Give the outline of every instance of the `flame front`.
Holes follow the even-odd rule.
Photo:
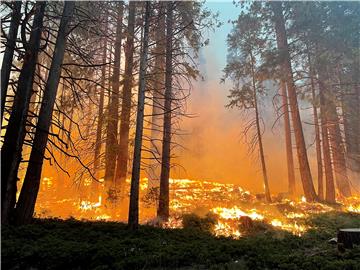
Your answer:
[[[202,215],[212,213],[216,218],[216,223],[213,230],[214,235],[238,238],[244,235],[241,226],[241,218],[246,217],[255,222],[261,222],[277,229],[285,230],[297,235],[301,235],[308,230],[309,226],[305,224],[305,220],[309,215],[337,210],[360,213],[360,197],[337,200],[342,205],[334,207],[319,203],[309,203],[304,196],[299,200],[282,199],[270,204],[257,199],[254,195],[238,186],[231,184],[224,184],[215,182],[184,179],[170,179],[170,206],[171,216],[168,222],[162,224],[154,217],[156,213],[155,208],[157,201],[148,199],[148,192],[147,179],[143,178],[140,184],[140,221],[144,224],[162,225],[167,228],[182,228],[182,215],[186,213],[194,213]],[[37,217],[56,217],[65,218],[74,217],[78,219],[122,221],[127,222],[128,196],[123,196],[122,200],[110,203],[103,191],[104,187],[99,190],[100,195],[92,200],[88,198],[79,200],[79,191],[68,192],[67,196],[54,196],[52,178],[47,177],[43,182],[36,208]],[[127,180],[125,194],[129,194],[130,180]],[[85,189],[91,186],[86,182]]]

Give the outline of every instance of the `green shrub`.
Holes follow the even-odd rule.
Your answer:
[[[264,221],[252,220],[251,225],[252,226],[249,226],[246,224],[240,222],[239,227],[239,231],[240,231],[245,235],[254,235],[263,233],[270,232],[274,231],[274,227]]]
[[[216,216],[210,213],[208,213],[205,217],[201,217],[195,214],[191,213],[192,214],[186,214],[182,216],[183,227],[186,229],[195,229],[199,230],[203,232],[211,233],[213,230],[216,223]]]

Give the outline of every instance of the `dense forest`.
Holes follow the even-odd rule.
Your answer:
[[[147,269],[177,268],[198,264],[204,269],[216,264],[222,269],[317,269],[313,261],[300,264],[300,257],[308,252],[307,241],[312,241],[332,262],[328,269],[356,269],[360,260],[358,246],[339,259],[333,246],[326,246],[327,238],[335,237],[338,229],[359,226],[360,194],[360,2],[288,1],[235,1],[231,4],[237,12],[237,19],[224,21],[203,1],[2,1],[1,7],[1,218],[3,241],[7,251],[1,252],[7,269],[93,269],[107,265],[108,269]],[[243,115],[243,123],[239,125],[245,146],[262,178],[263,191],[257,194],[232,183],[220,183],[198,179],[175,179],[173,170],[183,166],[177,162],[178,149],[185,149],[182,142],[193,135],[182,128],[182,120],[192,121],[194,115],[187,109],[198,82],[206,80],[201,68],[205,48],[214,41],[208,38],[225,24],[232,26],[225,42],[227,47],[226,64],[222,69],[218,84],[226,92],[227,102],[223,105],[230,113]],[[38,237],[31,228],[37,228],[46,236],[51,226],[58,235],[51,240],[65,246],[66,237],[82,242],[80,227],[95,235],[108,231],[109,237],[118,238],[114,225],[125,242],[115,243],[108,252],[109,259],[91,260],[84,245],[78,255],[81,259],[60,264],[55,257],[42,257],[36,253],[50,248],[43,246],[29,255],[11,251]],[[281,165],[287,172],[287,185],[279,195],[271,190],[280,183],[272,177],[268,164],[272,157],[269,142],[263,138],[270,131],[267,127],[279,123],[284,141],[281,147],[286,156]],[[258,265],[248,258],[262,241],[284,253],[272,259],[266,250],[260,250]],[[159,248],[157,243],[148,242],[145,249],[158,248],[159,255],[150,251],[145,255],[135,249],[148,239],[153,240],[155,234],[169,243],[169,249]],[[204,256],[187,258],[190,251],[179,243],[177,237],[187,239]],[[118,249],[128,249],[135,252],[132,259],[121,260],[115,256]],[[286,253],[290,249],[297,249],[298,262],[291,266]],[[355,230],[343,244],[347,247],[350,240],[355,244],[360,242],[359,231]],[[275,108],[272,124],[266,122],[269,105]],[[223,246],[218,255],[206,250],[206,242],[210,247]],[[91,220],[86,222],[53,220],[48,218],[71,218]],[[72,229],[79,235],[65,236]],[[99,222],[94,220],[106,220],[124,223]],[[243,170],[239,160],[236,170]],[[230,250],[242,250],[239,254]]]

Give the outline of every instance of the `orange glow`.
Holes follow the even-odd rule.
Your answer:
[[[310,214],[341,210],[356,213],[360,213],[360,197],[354,197],[339,201],[341,207],[334,207],[318,203],[308,203],[304,197],[297,200],[284,199],[280,201],[269,204],[260,201],[249,192],[234,184],[224,184],[216,182],[185,179],[170,179],[170,206],[171,216],[168,222],[162,224],[155,217],[155,201],[146,201],[147,185],[148,179],[142,178],[140,185],[140,223],[149,224],[166,228],[182,228],[182,222],[181,216],[185,213],[193,213],[202,216],[208,213],[215,214],[216,222],[213,233],[217,236],[226,236],[238,238],[244,235],[240,226],[242,217],[247,217],[254,221],[262,222],[275,228],[291,232],[296,235],[301,235],[308,230],[309,226],[305,224],[305,220]],[[84,183],[82,188],[70,188],[59,197],[53,194],[59,195],[54,189],[53,178],[46,176],[43,180],[36,208],[36,216],[41,217],[55,217],[66,218],[73,217],[78,219],[99,220],[127,221],[128,196],[124,196],[122,200],[110,203],[107,199],[107,195],[103,193],[92,199],[88,197],[81,199],[82,194],[81,189],[88,190],[91,183]],[[131,180],[127,179],[124,193],[128,194]],[[101,181],[99,191],[103,190],[103,185]]]
[[[225,208],[217,207],[210,210],[219,215],[221,218],[226,219],[236,219],[241,217],[242,216],[247,216],[254,220],[262,220],[265,218],[260,214],[256,213],[256,209],[252,209],[250,213],[246,213],[241,210],[235,206],[235,207],[228,209],[229,208]]]

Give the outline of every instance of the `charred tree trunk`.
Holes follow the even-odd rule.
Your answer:
[[[34,138],[33,145],[26,174],[17,205],[16,210],[16,224],[23,224],[27,223],[31,220],[34,210],[40,183],[42,167],[44,156],[48,138],[49,129],[51,125],[52,115],[61,73],[61,66],[63,61],[67,36],[68,25],[75,7],[75,1],[66,1],[64,7],[58,32],[48,79],[45,88],[42,103],[39,114],[38,121]]]
[[[347,175],[344,144],[343,143],[340,129],[338,115],[336,110],[336,106],[333,101],[328,98],[326,103],[328,107],[329,119],[329,127],[328,129],[329,133],[329,137],[333,159],[333,163],[336,182],[338,188],[341,195],[345,197],[351,197],[351,190],[349,180]]]
[[[324,161],[325,178],[326,186],[325,196],[325,200],[330,203],[336,203],[335,196],[335,187],[334,182],[332,165],[330,148],[329,141],[328,130],[327,111],[325,99],[324,94],[324,87],[323,83],[319,80],[319,86],[320,106],[321,128],[322,142]]]
[[[350,184],[347,176],[345,155],[345,151],[340,129],[338,116],[333,94],[330,92],[329,85],[327,82],[327,65],[321,59],[317,59],[317,63],[319,78],[319,84],[321,87],[322,96],[323,100],[324,108],[326,111],[326,117],[328,134],[332,158],[336,184],[339,191],[342,196],[347,197],[351,196]]]
[[[265,197],[267,202],[271,203],[271,197],[268,180],[266,165],[264,154],[261,130],[259,120],[259,115],[257,102],[256,93],[256,89],[254,92],[254,98],[256,119],[257,138],[258,136],[259,151],[261,164],[263,177],[265,193]]]
[[[317,200],[317,196],[314,187],[307,154],[305,142],[299,110],[296,90],[294,82],[288,43],[282,7],[282,2],[271,2],[272,9],[274,13],[275,28],[278,48],[282,54],[284,58],[282,65],[283,72],[286,76],[285,79],[287,83],[290,106],[297,149],[297,154],[298,158],[303,189],[305,196],[308,201],[313,201]]]
[[[117,165],[116,170],[115,179],[121,186],[124,182],[126,178],[127,174],[129,145],[129,137],[130,121],[131,107],[133,76],[133,70],[134,62],[133,64],[134,44],[134,36],[135,22],[136,2],[134,1],[130,1],[129,6],[128,24],[127,31],[127,39],[125,47],[125,64],[124,83],[122,97],[121,115],[120,118],[121,121],[120,126],[120,137],[117,156]]]
[[[160,166],[159,161],[161,157],[161,131],[163,115],[164,82],[165,46],[165,12],[166,8],[164,2],[160,2],[159,5],[158,22],[156,34],[156,41],[154,73],[154,81],[152,113],[151,126],[151,153],[153,158],[150,162],[148,178],[149,178],[148,187],[149,191],[153,188],[159,188],[160,180]]]
[[[146,79],[147,60],[148,50],[149,36],[149,32],[151,5],[150,1],[146,1],[146,6],[144,22],[144,29],[142,49],[140,60],[139,86],[138,93],[138,101],[136,123],[135,143],[133,157],[132,175],[131,180],[130,201],[128,219],[128,224],[131,229],[136,229],[139,224],[139,184],[140,180],[141,158],[142,139],[143,135],[144,113],[145,101]]]
[[[264,153],[262,139],[262,135],[261,131],[258,106],[257,97],[257,92],[255,79],[254,64],[255,63],[254,58],[251,52],[250,51],[251,63],[252,80],[253,94],[253,99],[255,112],[256,132],[258,140],[259,152],[262,170],[264,185],[265,197],[267,202],[271,204],[271,195],[268,180],[265,158]]]
[[[121,43],[122,39],[122,29],[123,7],[123,1],[118,2],[118,14],[116,32],[115,48],[114,57],[114,65],[113,69],[111,94],[110,96],[108,113],[107,134],[106,140],[105,161],[105,176],[104,178],[106,187],[109,188],[114,185],[115,185],[114,180],[115,168],[116,164],[117,148],[118,124],[119,98],[120,74]]]
[[[96,133],[95,151],[94,156],[94,172],[96,177],[99,178],[98,171],[99,171],[100,163],[100,156],[102,145],[102,133],[104,118],[104,101],[105,83],[106,71],[106,67],[105,62],[106,64],[107,50],[107,40],[105,37],[103,44],[103,49],[102,62],[103,64],[101,72],[101,80],[100,95],[99,99],[98,118]]]
[[[318,116],[317,109],[315,104],[313,104],[313,113],[315,129],[316,154],[317,158],[317,163],[318,183],[318,196],[320,200],[324,200],[324,196],[323,175],[323,170],[322,159],[321,146],[320,129]],[[313,101],[315,97],[315,92],[313,88],[312,87],[312,91]]]
[[[308,59],[310,70],[310,80],[311,84],[312,102],[313,112],[315,131],[315,136],[317,164],[318,182],[318,196],[320,200],[324,200],[323,174],[323,167],[322,160],[320,130],[319,120],[317,108],[315,101],[316,101],[315,85],[314,80],[315,75],[313,71],[312,65],[310,57],[310,53],[308,51]]]
[[[103,43],[102,61],[103,65],[101,71],[101,85],[99,90],[100,92],[99,102],[98,115],[98,119],[96,132],[96,136],[94,156],[94,174],[97,179],[100,179],[99,173],[101,161],[101,152],[103,143],[102,138],[103,134],[104,118],[104,102],[105,92],[106,76],[106,72],[107,50],[107,38],[104,38]],[[99,183],[96,181],[92,181],[91,187],[91,192],[92,198],[97,198],[99,191]],[[105,32],[105,37],[107,33],[108,21],[108,15],[106,12],[105,17],[106,15]]]
[[[13,7],[8,35],[4,53],[2,61],[1,72],[1,124],[3,116],[6,100],[8,85],[10,77],[12,62],[14,52],[16,44],[16,40],[19,26],[21,18],[21,7],[22,1],[15,1],[11,3]]]
[[[281,80],[280,84],[282,99],[282,105],[284,117],[285,138],[286,150],[287,163],[288,179],[288,191],[291,196],[295,195],[296,186],[295,179],[295,174],[293,157],[292,144],[290,123],[289,110],[288,97],[286,83],[284,80]]]
[[[160,185],[159,204],[157,212],[158,217],[163,221],[167,221],[169,217],[169,186],[170,164],[171,131],[171,120],[172,86],[172,50],[173,28],[173,1],[167,2],[166,31],[166,51],[165,74],[165,94],[164,111],[163,134],[162,156],[160,181]]]
[[[35,13],[29,42],[25,44],[26,50],[23,64],[19,78],[17,90],[5,136],[3,146],[1,151],[2,159],[2,223],[8,223],[10,214],[14,207],[16,199],[17,179],[17,175],[19,164],[21,160],[22,148],[26,132],[26,122],[32,90],[37,58],[40,46],[40,41],[43,25],[43,21],[46,2],[40,2],[40,1],[35,4]]]

